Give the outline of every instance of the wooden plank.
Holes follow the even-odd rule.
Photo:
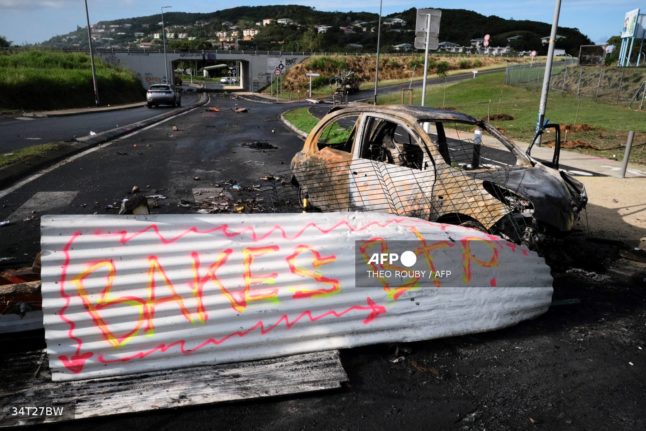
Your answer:
[[[256,361],[170,370],[110,378],[61,382],[52,382],[46,353],[42,350],[18,355],[0,355],[0,380],[4,383],[0,393],[0,428],[13,426],[62,421],[93,417],[229,401],[307,392],[338,388],[347,376],[341,364],[338,351],[324,351]],[[36,411],[36,416],[23,416],[28,412],[25,407],[33,407],[28,411],[33,414],[35,407],[50,407],[58,410]],[[17,415],[23,407],[22,415]]]

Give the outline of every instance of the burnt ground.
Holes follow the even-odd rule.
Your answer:
[[[342,351],[342,361],[350,379],[340,390],[316,393],[109,417],[42,426],[51,430],[78,430],[153,429],[157,430],[218,429],[254,430],[361,429],[555,429],[578,430],[599,429],[646,430],[646,256],[619,243],[591,239],[577,234],[550,246],[545,252],[555,279],[554,305],[540,317],[500,331],[399,345],[380,345]],[[56,212],[71,213],[113,213],[117,210],[108,206],[126,196],[134,183],[167,196],[153,212],[172,213],[206,211],[287,211],[294,207],[290,199],[272,201],[280,189],[289,190],[281,180],[262,178],[284,172],[295,149],[302,145],[277,123],[277,107],[268,113],[256,114],[253,104],[248,114],[196,112],[177,122],[180,131],[171,130],[172,123],[146,132],[67,165],[65,173],[56,171],[7,198],[0,213],[3,217],[13,211],[36,190],[81,190],[70,206]],[[29,257],[38,246],[37,221],[27,220],[2,228],[0,252]],[[222,187],[222,208],[195,204],[190,189],[196,187]],[[7,351],[43,347],[42,333],[32,333],[20,343],[13,339],[0,339]],[[279,149],[242,146],[257,141],[267,142]],[[220,107],[230,102],[217,101]]]

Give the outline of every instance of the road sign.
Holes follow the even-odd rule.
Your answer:
[[[533,50],[532,52],[531,50],[530,56],[532,57],[536,57],[537,53],[537,51]]]
[[[283,63],[281,62],[277,67],[282,71],[284,68],[285,67]]]
[[[415,36],[414,45],[416,49],[426,49],[426,39],[427,31],[429,34],[429,49],[434,50],[438,49],[439,45],[439,33],[441,17],[441,10],[437,9],[425,8],[427,9],[418,9],[415,30]],[[430,29],[428,25],[428,14],[431,18],[430,23]]]
[[[306,76],[309,77],[318,77],[321,75],[318,73],[306,73]]]
[[[282,70],[278,68],[277,67],[274,71],[274,75],[278,76],[282,74]]]
[[[489,46],[490,42],[490,36],[491,35],[487,34],[484,36],[483,45],[485,48]]]

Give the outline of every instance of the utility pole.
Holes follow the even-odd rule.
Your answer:
[[[166,75],[166,82],[172,85],[173,81],[170,76],[168,65],[167,55],[166,42],[166,36],[164,18],[164,9],[168,9],[172,6],[161,6],[162,26],[162,38],[163,44],[164,64],[164,68]]]
[[[374,99],[373,104],[375,105],[377,104],[378,86],[379,65],[380,49],[381,22],[383,0],[380,0],[380,4],[378,21],[377,32],[377,46],[376,57],[375,74],[374,95]]]
[[[546,64],[539,108],[538,119],[536,129],[536,133],[538,133],[544,125],[547,100],[549,91],[553,60],[559,18],[561,5],[561,0],[556,0],[550,38]],[[539,135],[537,143],[540,147],[541,142],[541,138]]]
[[[91,34],[91,29],[89,15],[87,0],[85,0],[85,7],[87,24],[88,38],[89,48],[91,63],[91,67],[93,84],[93,88],[95,100],[95,104],[97,107],[100,103],[97,83],[95,66],[93,52],[93,46]]]

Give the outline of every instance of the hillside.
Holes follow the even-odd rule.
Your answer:
[[[166,12],[165,19],[171,49],[212,49],[235,48],[244,49],[296,51],[343,51],[374,52],[376,45],[376,34],[377,14],[363,12],[322,12],[306,6],[284,5],[275,6],[238,7],[207,13]],[[487,16],[471,11],[459,9],[443,9],[439,40],[470,46],[470,39],[479,38],[488,33],[492,36],[492,46],[510,46],[518,51],[537,50],[540,54],[546,52],[546,47],[541,44],[540,38],[549,35],[550,24],[533,21],[508,20],[495,16]],[[97,48],[137,48],[141,47],[158,48],[162,45],[159,36],[161,31],[160,14],[100,22],[93,25],[93,34]],[[416,10],[412,8],[383,17],[382,47],[387,51],[397,44],[413,42]],[[52,38],[43,44],[44,47],[87,49],[87,36],[83,27],[78,27],[75,31]],[[564,49],[572,55],[576,55],[580,45],[592,42],[577,29],[560,27],[558,34],[566,37],[558,42],[558,48]],[[270,25],[263,25],[263,20],[274,20]],[[406,22],[391,22],[395,18],[400,18]],[[276,23],[282,19],[284,24]]]

